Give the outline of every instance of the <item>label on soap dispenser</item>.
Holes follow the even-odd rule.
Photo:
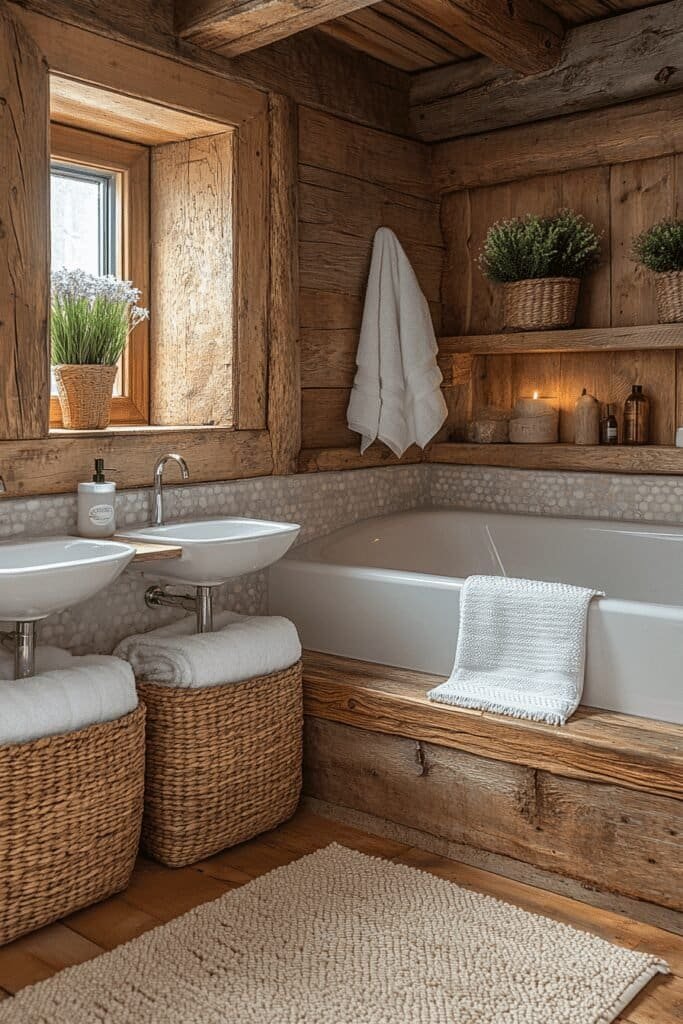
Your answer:
[[[92,506],[88,512],[88,517],[91,523],[96,526],[105,526],[112,522],[114,515],[114,507],[109,504],[98,504]]]

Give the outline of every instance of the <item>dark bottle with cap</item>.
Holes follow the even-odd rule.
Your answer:
[[[605,417],[601,421],[601,433],[600,440],[602,444],[609,445],[618,445],[618,425],[614,410],[615,408],[613,404],[608,404]]]
[[[642,385],[633,384],[631,393],[624,404],[624,445],[646,445],[649,439],[650,401],[643,393]]]

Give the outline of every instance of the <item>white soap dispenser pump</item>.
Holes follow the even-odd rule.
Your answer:
[[[115,505],[116,484],[105,480],[104,460],[99,458],[95,460],[95,471],[91,482],[78,483],[78,504],[77,523],[79,536],[89,538],[105,538],[113,536],[116,530]]]

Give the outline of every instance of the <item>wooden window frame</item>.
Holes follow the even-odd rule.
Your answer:
[[[140,303],[145,306],[150,306],[150,260],[149,221],[150,217],[149,170],[149,147],[53,122],[50,126],[50,159],[116,172],[120,183],[117,189],[117,224],[121,224],[119,232],[120,246],[117,272],[123,279],[132,281],[142,292]],[[118,425],[141,425],[149,423],[149,367],[150,363],[149,322],[144,320],[130,336],[122,362],[122,395],[113,397],[111,423]],[[50,426],[55,429],[63,426],[59,400],[52,395],[50,405]]]
[[[233,428],[128,426],[82,433],[58,429],[48,433],[47,346],[38,328],[21,334],[22,360],[35,363],[42,373],[6,381],[12,408],[37,411],[29,421],[19,416],[0,429],[0,465],[7,487],[6,496],[69,492],[90,473],[94,455],[110,458],[120,488],[149,485],[155,458],[170,450],[178,450],[189,460],[192,483],[295,472],[300,439],[300,393],[298,373],[297,104],[214,73],[20,8],[6,14],[9,26],[4,43],[9,52],[18,37],[26,59],[22,67],[35,97],[36,117],[21,117],[22,142],[36,157],[36,171],[23,190],[34,202],[26,205],[35,219],[34,243],[28,254],[41,269],[49,256],[41,200],[49,186],[48,117],[50,79],[83,84],[104,107],[84,111],[62,92],[69,115],[58,119],[74,127],[114,131],[120,138],[149,145],[188,138],[187,119],[207,125],[206,134],[235,130],[234,187],[235,422]],[[38,326],[45,307],[45,296],[36,304],[36,275],[24,274],[21,280],[22,293],[11,298],[35,311],[31,319]],[[21,97],[10,96],[21,115]],[[0,309],[4,299],[0,273]]]

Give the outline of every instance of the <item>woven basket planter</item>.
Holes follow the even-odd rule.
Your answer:
[[[22,744],[0,747],[0,945],[127,888],[135,861],[139,840],[144,794],[145,712],[142,706],[118,720]]]
[[[513,330],[544,330],[571,327],[574,322],[581,279],[561,277],[559,278],[542,278],[519,281],[504,284],[504,319],[506,328]]]
[[[301,661],[287,670],[233,684],[197,689],[177,689],[139,680],[138,691],[147,708],[147,757],[142,849],[158,861],[173,867],[188,865],[273,828],[292,816],[298,804],[301,789],[303,713]]]
[[[683,323],[683,271],[670,272],[656,273],[654,277],[658,311],[658,318],[660,323]]]
[[[113,388],[118,369],[117,366],[99,365],[61,364],[53,367],[55,378],[57,385],[64,427],[74,429],[103,429],[109,426]]]

